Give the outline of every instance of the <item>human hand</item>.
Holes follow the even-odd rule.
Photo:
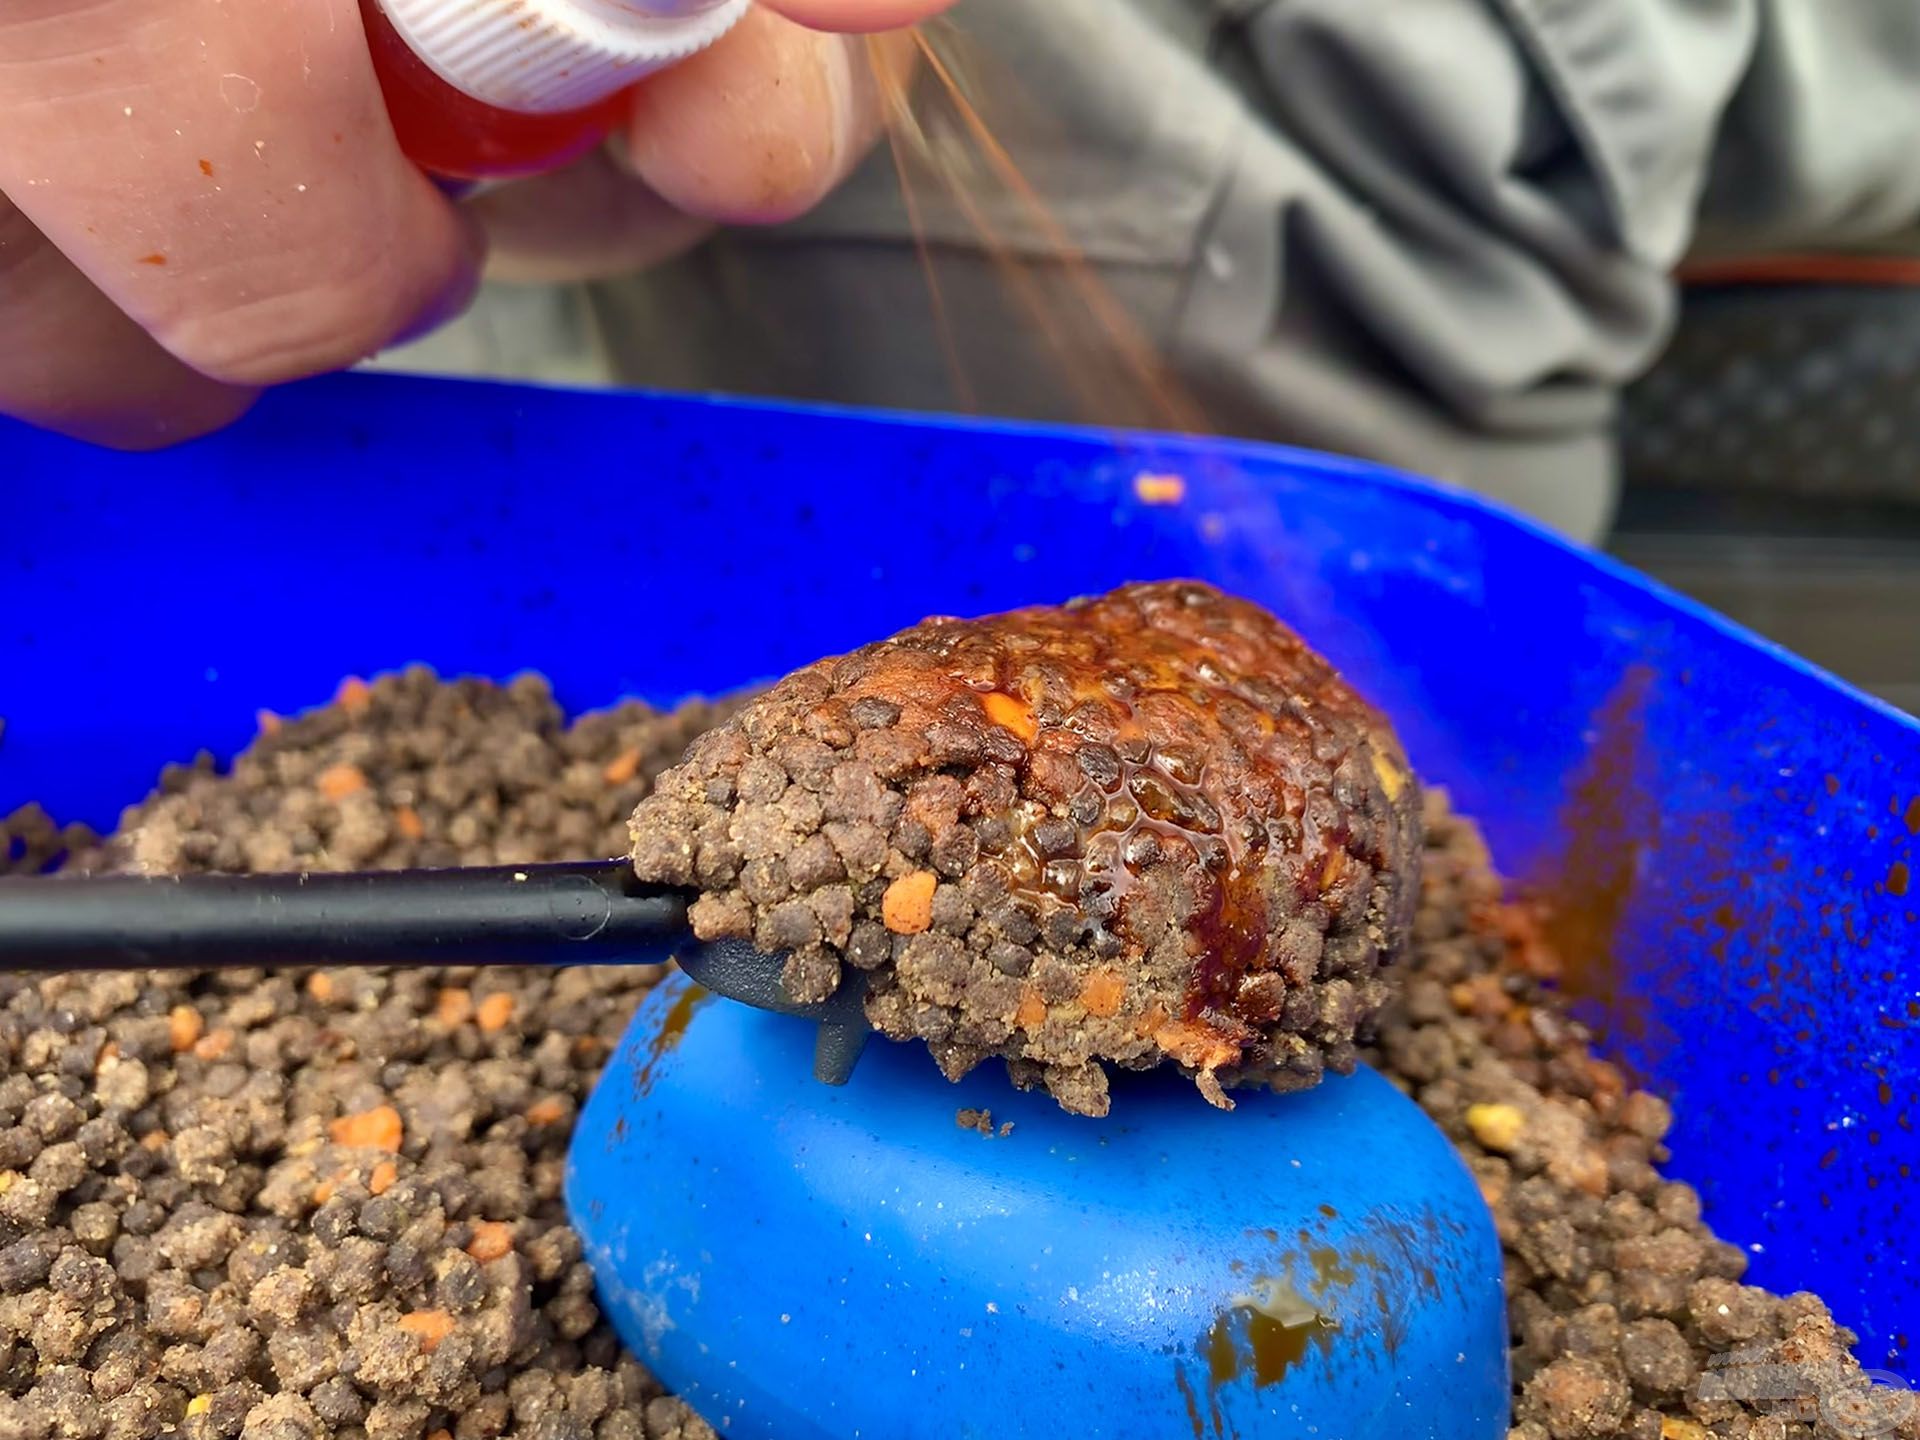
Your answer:
[[[19,0],[0,9],[0,295],[0,412],[104,444],[147,449],[220,428],[245,410],[260,387],[345,366],[451,318],[470,300],[491,233],[510,268],[572,274],[635,267],[692,243],[710,224],[775,222],[805,211],[846,175],[882,123],[860,41],[838,34],[904,26],[944,8],[952,0],[766,0],[716,47],[644,83],[624,143],[560,174],[493,189],[458,207],[400,153],[380,100],[356,0]]]
[[[648,81],[638,93],[631,124],[606,147],[565,169],[480,192],[467,205],[489,240],[489,275],[517,281],[578,281],[634,272],[684,251],[719,224],[771,224],[796,217],[823,200],[866,154],[882,132],[885,88],[903,86],[916,60],[913,39],[901,26],[943,8],[953,0],[764,0],[718,44]]]

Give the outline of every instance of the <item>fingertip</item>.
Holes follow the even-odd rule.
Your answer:
[[[93,416],[53,426],[74,438],[112,450],[129,453],[148,453],[170,448],[222,431],[243,418],[257,404],[261,391],[207,384],[156,411],[119,415]]]
[[[720,44],[676,68],[654,77],[639,89],[628,138],[628,157],[637,175],[669,204],[689,215],[724,224],[772,224],[794,218],[820,202],[864,151],[868,129],[854,67],[866,62],[860,42],[803,28],[768,10],[754,10]]]
[[[243,417],[258,401],[260,390],[220,385],[155,352],[129,362],[120,357],[100,367],[110,375],[102,389],[81,390],[71,386],[38,387],[40,394],[0,394],[0,411],[36,427],[100,448],[127,453],[147,453],[166,449],[222,431]]]
[[[410,343],[455,320],[470,308],[483,282],[491,241],[482,219],[467,205],[455,203],[439,187],[429,183],[434,224],[443,221],[451,227],[447,243],[439,248],[440,261],[437,276],[431,276],[413,313],[400,324],[386,343],[387,348]]]

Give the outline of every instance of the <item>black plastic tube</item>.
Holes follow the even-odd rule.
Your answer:
[[[696,944],[687,931],[687,893],[639,883],[625,859],[576,863],[448,870],[234,876],[29,877],[0,880],[0,971],[374,965],[557,965],[677,961],[699,984],[741,1003],[817,1022],[815,1075],[828,1084],[845,1084],[870,1034],[864,1013],[865,976],[852,973],[828,1001],[803,1004],[788,1000],[781,980],[783,957],[762,954],[740,939]]]
[[[686,894],[639,883],[625,859],[574,863],[432,871],[185,877],[35,877],[0,880],[0,970],[63,971],[114,968],[205,968],[266,965],[471,964],[562,965],[663,960],[686,939]]]

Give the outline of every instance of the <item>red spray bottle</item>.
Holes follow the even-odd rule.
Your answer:
[[[591,150],[616,129],[625,113],[631,87],[645,76],[698,52],[721,37],[745,12],[750,0],[361,0],[376,71],[401,147],[421,167],[448,180],[472,180],[535,173],[557,167]]]

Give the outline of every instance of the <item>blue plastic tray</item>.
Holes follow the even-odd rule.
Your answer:
[[[1618,1023],[1622,1053],[1676,1100],[1673,1173],[1699,1184],[1720,1233],[1751,1250],[1755,1282],[1820,1290],[1863,1339],[1864,1363],[1897,1370],[1920,1324],[1920,1266],[1907,1239],[1920,1098],[1920,893],[1920,727],[1651,584],[1482,505],[1360,464],[1268,448],[916,422],[757,406],[348,376],[282,391],[232,433],[157,457],[117,457],[0,424],[0,566],[9,599],[0,626],[0,808],[39,798],[63,818],[109,824],[166,761],[242,747],[262,706],[287,711],[323,700],[340,677],[425,660],[448,672],[544,671],[572,708],[635,694],[660,702],[764,678],[937,612],[971,613],[1100,590],[1127,579],[1196,575],[1265,602],[1303,630],[1394,716],[1421,771],[1482,821],[1503,869],[1520,876],[1571,875],[1581,914],[1618,939],[1618,966],[1590,980]],[[1147,504],[1135,488],[1143,471],[1183,480],[1179,502]]]

